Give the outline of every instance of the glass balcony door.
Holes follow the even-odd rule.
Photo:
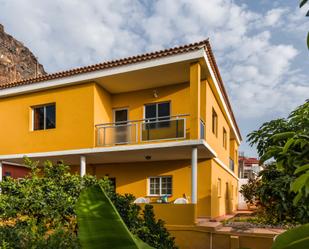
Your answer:
[[[123,144],[128,143],[130,129],[128,129],[128,109],[117,109],[115,110],[114,111],[114,115],[115,129],[114,138],[115,144]]]

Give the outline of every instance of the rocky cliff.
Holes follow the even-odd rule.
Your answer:
[[[0,85],[8,82],[12,82],[41,75],[46,73],[42,65],[38,61],[31,51],[20,42],[15,39],[9,34],[5,33],[3,25],[0,24]]]

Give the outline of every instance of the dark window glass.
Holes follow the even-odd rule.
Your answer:
[[[158,105],[158,117],[169,117],[170,115],[170,104],[168,103],[161,103],[159,104]]]
[[[55,105],[53,104],[54,105],[50,105],[45,107],[46,109],[46,129],[48,129],[55,128],[56,120],[55,109]]]
[[[36,130],[41,130],[55,128],[56,126],[56,109],[55,104],[50,104],[52,105],[47,105],[33,108],[33,129]]]
[[[128,116],[127,109],[122,109],[124,110],[116,110],[115,113],[115,122],[120,124],[124,124],[128,123],[126,121],[128,120]]]
[[[145,108],[145,118],[148,119],[152,120],[157,118],[157,111],[156,104],[151,104],[153,105],[146,105]]]
[[[34,108],[34,130],[40,130],[44,129],[44,107],[38,107]]]

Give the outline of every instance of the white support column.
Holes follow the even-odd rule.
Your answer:
[[[3,169],[3,164],[1,160],[0,162],[0,181],[2,181],[3,177],[2,171]]]
[[[86,173],[86,158],[85,156],[81,156],[80,159],[80,176],[83,177]]]
[[[191,164],[191,201],[193,204],[197,204],[197,172],[198,156],[198,152],[197,147],[192,147]]]

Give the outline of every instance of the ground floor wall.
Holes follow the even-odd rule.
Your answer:
[[[149,195],[149,177],[168,176],[172,176],[172,195],[168,197],[168,202],[173,202],[176,198],[184,197],[191,201],[191,160],[180,160],[174,161],[170,161],[159,161],[141,162],[93,165],[87,165],[87,173],[95,175],[99,178],[108,177],[114,181],[116,187],[116,191],[121,194],[131,193],[136,197],[146,197],[150,198],[151,202],[156,202],[159,197]],[[234,193],[237,193],[237,180],[212,159],[210,160],[198,160],[198,198],[196,208],[196,213],[197,217],[215,217],[229,213],[236,209],[237,197]],[[221,178],[221,196],[218,195],[218,179]],[[72,167],[72,171],[78,172],[79,167]]]
[[[211,217],[216,217],[231,213],[237,209],[238,199],[238,179],[227,171],[230,169],[225,169],[218,163],[214,159],[211,162],[211,197],[212,195],[211,202]]]

